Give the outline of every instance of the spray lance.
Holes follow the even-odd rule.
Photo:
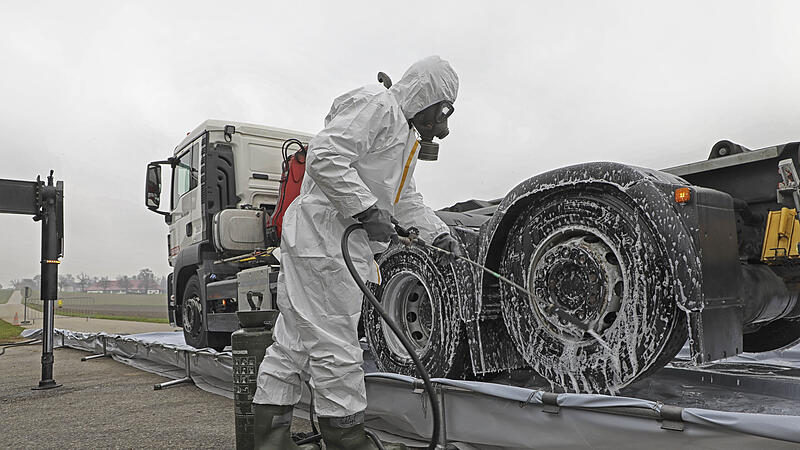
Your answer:
[[[440,442],[441,418],[441,405],[428,373],[416,352],[415,348],[406,335],[402,333],[398,325],[385,310],[358,273],[353,263],[348,246],[350,235],[355,231],[363,228],[363,224],[357,223],[347,227],[342,237],[341,246],[344,261],[351,275],[369,302],[400,341],[412,360],[423,383],[424,389],[430,400],[432,412],[433,428],[428,450],[440,450],[445,448],[446,442]],[[418,231],[414,228],[405,229],[392,217],[398,235],[393,238],[393,243],[400,243],[407,246],[416,245],[438,252],[451,258],[463,261],[481,270],[528,295],[533,296],[527,289],[502,275],[465,257],[431,245],[419,238]],[[601,345],[607,349],[612,349],[598,333],[567,312],[553,304],[544,309],[547,313],[554,314],[566,322],[570,323],[591,336]],[[380,445],[376,438],[376,443]]]
[[[533,294],[528,289],[500,274],[465,257],[429,244],[424,241],[419,237],[417,229],[413,227],[406,229],[402,227],[393,219],[393,222],[398,233],[397,241],[407,246],[416,245],[438,252],[450,258],[459,260],[467,263],[481,270],[527,295],[533,298]],[[597,332],[571,314],[552,303],[543,309],[546,314],[554,314],[563,321],[571,324],[579,329],[583,332],[588,334],[607,350],[612,351],[611,347],[608,344]]]

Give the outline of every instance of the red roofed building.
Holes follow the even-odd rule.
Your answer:
[[[133,278],[127,279],[127,285],[123,287],[124,282],[117,280],[103,280],[90,284],[86,289],[86,293],[106,293],[129,294],[160,294],[164,292],[162,288],[155,280],[151,280],[149,284],[145,285],[145,281]]]

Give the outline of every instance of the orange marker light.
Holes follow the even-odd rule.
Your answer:
[[[674,196],[676,203],[688,203],[691,199],[691,192],[690,188],[684,187],[674,190]]]

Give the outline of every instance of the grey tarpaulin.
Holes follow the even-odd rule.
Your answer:
[[[775,364],[783,367],[800,368],[800,345],[788,348],[758,353],[743,353],[739,355],[727,358],[723,361],[727,363],[748,363]],[[676,361],[690,361],[690,351],[687,343],[676,356]]]
[[[658,402],[636,398],[578,394],[551,394],[541,390],[491,383],[442,379],[433,379],[444,402],[446,435],[462,449],[574,448],[672,448],[679,446],[696,448],[797,448],[800,440],[800,406],[783,414],[759,414],[745,412],[751,403],[746,403],[737,411],[739,394],[731,391],[728,411],[696,408],[668,408]],[[150,333],[126,336],[101,333],[85,333],[57,330],[56,343],[75,348],[102,354],[104,339],[107,352],[119,361],[166,377],[177,378],[184,376],[185,354],[189,354],[192,377],[200,388],[231,398],[231,358],[229,353],[196,349],[186,346],[180,333]],[[368,410],[367,421],[370,427],[398,436],[419,439],[429,434],[431,428],[430,407],[417,379],[394,374],[370,373],[367,377]],[[800,352],[787,353],[789,364],[799,361]],[[25,330],[24,337],[35,337],[41,330]],[[743,363],[754,357],[744,355],[737,358],[736,363]],[[776,362],[776,355],[771,355],[764,359]],[[673,398],[674,402],[680,406],[681,398]]]

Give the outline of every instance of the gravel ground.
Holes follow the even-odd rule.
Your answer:
[[[40,380],[41,346],[10,347],[0,358],[0,416],[1,448],[63,449],[68,448],[163,448],[222,449],[235,447],[233,401],[201,390],[191,385],[176,386],[162,391],[154,391],[152,385],[168,380],[106,358],[84,362],[79,359],[88,353],[66,348],[55,350],[55,379],[64,386],[53,390],[35,391],[29,389]],[[294,431],[308,431],[308,421],[295,419]]]

